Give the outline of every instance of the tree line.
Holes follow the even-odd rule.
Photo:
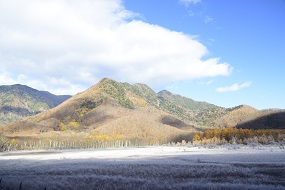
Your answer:
[[[181,139],[174,142],[169,142],[153,141],[149,142],[143,139],[137,138],[130,139],[126,139],[119,135],[93,134],[83,137],[71,137],[48,139],[49,138],[41,139],[25,139],[9,138],[4,136],[0,136],[0,151],[34,150],[63,149],[86,149],[109,148],[113,148],[136,147],[143,146],[160,145],[165,144],[169,146],[186,146],[193,145],[195,146],[213,144],[218,145],[229,144],[243,144],[247,145],[252,143],[269,144],[273,144],[278,143],[283,146],[285,143],[285,129],[262,129],[258,130],[248,129],[226,128],[220,129],[209,129],[203,132],[197,132],[194,136],[192,141],[186,142],[185,140]]]
[[[95,138],[74,138],[52,139],[27,139],[27,140],[11,138],[0,136],[0,152],[7,151],[30,150],[34,150],[67,149],[89,149],[112,148],[119,148],[134,147],[154,145],[158,145],[160,142],[147,142],[143,140],[138,138],[130,139],[114,139],[107,135],[102,135]]]
[[[215,144],[220,145],[229,143],[232,144],[244,144],[246,145],[252,143],[268,144],[281,143],[285,144],[285,130],[283,129],[259,129],[259,130],[235,128],[224,128],[220,129],[209,129],[203,132],[197,132],[193,138],[193,145],[197,145]]]

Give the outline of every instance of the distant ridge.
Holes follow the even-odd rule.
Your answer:
[[[205,128],[214,127],[214,121],[218,118],[227,113],[227,109],[222,107],[217,106],[206,102],[196,101],[189,98],[184,97],[180,95],[174,94],[168,91],[164,90],[158,93],[158,97],[161,101],[162,102],[161,107],[161,109],[166,110],[168,112],[173,114],[187,122],[190,123],[196,127],[201,128]]]
[[[66,95],[62,95],[58,96],[50,93],[46,91],[39,91],[25,85],[16,84],[14,85],[4,85],[0,86],[0,125],[3,124],[8,123],[19,120],[27,116],[30,116],[49,109],[55,107],[60,104],[72,96]]]
[[[212,104],[205,102],[195,101],[190,98],[187,98],[177,94],[174,94],[166,90],[163,90],[158,93],[158,97],[165,99],[165,100],[176,104],[187,109],[200,111],[202,110],[214,108],[218,108],[219,107]]]
[[[228,113],[219,118],[215,121],[215,125],[218,127],[235,127],[239,128],[256,129],[285,129],[285,110],[280,109],[276,109],[258,110],[250,106],[246,105],[242,105],[231,108],[228,109]]]

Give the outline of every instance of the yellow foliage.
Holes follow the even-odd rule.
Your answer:
[[[16,144],[17,142],[17,140],[16,139],[12,139],[10,143],[12,144]]]
[[[116,140],[120,140],[123,139],[123,136],[116,134],[114,135],[112,135],[112,139]]]
[[[100,135],[97,135],[95,138],[95,140],[104,141],[110,141],[111,139],[108,135],[104,134]]]
[[[77,128],[81,125],[79,123],[75,121],[71,121],[68,125],[68,128]]]
[[[90,135],[86,137],[89,139],[103,142],[117,140],[122,140],[123,138],[122,136],[117,134],[111,135],[104,134],[92,133],[94,134],[90,134]]]
[[[67,129],[67,127],[62,123],[60,123],[59,126],[61,131],[66,131]]]
[[[203,134],[202,132],[197,132],[193,138],[193,141],[198,141],[202,140]]]

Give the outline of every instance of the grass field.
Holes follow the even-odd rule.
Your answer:
[[[0,176],[1,182],[0,189],[19,189],[20,183],[22,182],[21,190],[32,189],[145,189],[252,189],[285,189],[285,150],[275,146],[268,147],[262,146],[253,147],[241,146],[230,146],[218,147],[211,149],[207,148],[189,147],[169,147],[161,146],[159,147],[153,147],[93,150],[37,151],[5,152],[0,154]]]

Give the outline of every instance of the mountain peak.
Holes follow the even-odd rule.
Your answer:
[[[21,90],[25,90],[30,89],[28,90],[39,91],[28,86],[20,84],[14,84],[12,85],[2,85],[0,86],[0,90],[17,90],[17,89]]]
[[[237,110],[241,111],[242,110],[245,112],[257,112],[258,110],[257,109],[253,107],[248,105],[243,104],[232,108],[227,109],[230,111],[234,111]]]
[[[110,78],[104,77],[106,78],[101,79],[99,82],[99,84],[108,82],[112,81],[113,82],[118,82]]]
[[[162,91],[158,92],[158,94],[165,94],[172,95],[174,93],[169,92],[171,91],[165,90],[160,90]]]

